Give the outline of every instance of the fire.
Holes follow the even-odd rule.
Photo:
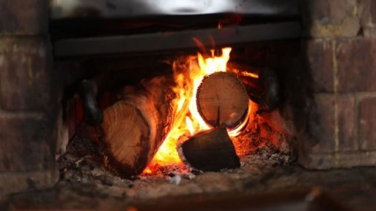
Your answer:
[[[230,57],[231,48],[227,47],[222,49],[222,56],[215,56],[214,50],[211,50],[211,56],[205,59],[202,54],[198,53],[197,57],[192,57],[186,58],[187,65],[183,66],[177,60],[173,64],[174,77],[176,85],[173,89],[177,96],[172,103],[174,110],[174,118],[171,129],[160,148],[147,167],[143,172],[143,174],[150,174],[156,166],[173,166],[184,167],[177,151],[177,147],[182,137],[189,137],[201,131],[207,130],[212,128],[202,118],[198,111],[196,101],[196,95],[198,88],[205,76],[209,75],[216,72],[226,72],[227,68],[227,62],[229,61]],[[247,124],[247,118],[243,123],[236,128],[229,131],[229,136],[237,136],[242,128]]]

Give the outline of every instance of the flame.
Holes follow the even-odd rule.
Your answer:
[[[259,78],[259,75],[257,73],[253,73],[239,70],[234,68],[232,71],[234,73],[242,76],[249,77],[257,79]]]
[[[203,119],[199,113],[197,108],[196,99],[197,90],[205,76],[209,75],[216,72],[226,72],[227,68],[227,62],[229,61],[230,57],[231,48],[227,47],[222,49],[222,56],[215,56],[215,51],[211,50],[211,56],[205,59],[202,54],[198,53],[197,57],[193,57],[185,58],[186,65],[181,64],[177,61],[173,62],[174,77],[176,85],[173,90],[176,93],[177,97],[173,100],[172,105],[175,111],[174,116],[173,123],[170,131],[152,160],[142,174],[151,174],[156,167],[171,166],[176,166],[184,168],[185,166],[181,160],[177,151],[177,145],[181,137],[191,136],[197,133],[212,128]],[[249,114],[251,109],[249,107],[247,119],[234,129],[228,131],[230,136],[238,136],[241,130],[247,123]]]

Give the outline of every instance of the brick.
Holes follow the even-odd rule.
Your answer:
[[[313,90],[316,92],[334,92],[334,81],[333,76],[334,78],[333,67],[333,52],[332,43],[327,40],[313,40],[308,43],[307,52],[307,56],[309,60],[309,64],[311,71],[314,84],[313,85]]]
[[[48,10],[47,12],[48,5],[48,1],[42,0],[0,0],[0,34],[4,34],[7,35],[11,34],[24,35],[32,35],[45,33],[47,32]]]
[[[48,117],[45,115],[14,115],[1,113],[0,118],[0,172],[9,172],[32,171],[40,171],[49,169],[54,165],[55,143],[56,138],[54,133],[55,133],[56,118]]]
[[[41,39],[35,38],[0,38],[0,105],[3,110],[42,110],[49,106],[51,99],[51,71],[49,71],[48,61],[50,52],[47,47],[47,46]]]
[[[351,96],[338,96],[326,94],[319,94],[315,96],[314,105],[310,111],[308,111],[308,126],[306,131],[308,138],[304,140],[304,152],[319,154],[322,153],[329,153],[337,151],[352,151],[358,149],[358,145],[355,139],[354,133],[355,115],[355,99]],[[335,115],[337,111],[337,119]]]
[[[314,37],[352,37],[356,36],[360,29],[359,19],[355,12],[356,10],[356,0],[334,0],[330,1],[322,0],[309,0],[304,5],[306,17],[304,22],[306,26],[304,28],[311,30],[307,33]]]
[[[360,23],[363,29],[364,36],[367,37],[376,37],[376,1],[372,0],[359,0],[358,7],[358,15],[360,19]]]
[[[359,139],[360,145],[362,150],[376,150],[376,98],[366,98],[360,102],[359,109],[360,107],[360,115],[359,113],[360,118],[359,123],[360,121],[359,128]]]
[[[355,135],[355,123],[356,125],[355,118],[355,100],[353,96],[341,96],[339,97],[335,97],[335,100],[333,100],[337,103],[338,115],[338,142],[339,140],[338,150],[342,152],[347,151],[355,151],[359,149],[358,143],[356,138]]]
[[[360,18],[360,22],[362,26],[362,27],[367,28],[376,27],[376,1],[372,0],[359,0],[358,7],[359,9],[358,14]]]
[[[376,37],[376,27],[371,27],[369,28],[364,28],[363,30],[365,38],[366,37]]]
[[[330,1],[322,0],[308,0],[307,7],[308,12],[309,16],[312,21],[318,21],[322,23],[323,24],[340,24],[345,17],[352,15],[356,0],[334,0]]]
[[[338,42],[336,59],[338,66],[338,92],[355,92],[376,91],[376,85],[375,81],[376,75],[376,60],[373,58],[376,58],[376,38],[358,38],[354,39],[343,40]]]

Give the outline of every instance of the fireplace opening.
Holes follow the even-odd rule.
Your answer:
[[[90,69],[89,73],[96,72],[76,86],[77,93],[68,98],[66,117],[73,122],[71,140],[64,145],[65,151],[58,159],[62,181],[95,181],[106,184],[117,181],[139,187],[131,190],[144,191],[142,185],[147,182],[151,188],[163,181],[168,184],[194,183],[196,177],[214,174],[219,174],[225,177],[243,177],[258,171],[260,176],[268,173],[270,168],[287,165],[296,161],[296,135],[291,106],[285,103],[283,74],[292,74],[279,60],[281,56],[290,61],[295,57],[300,47],[295,41],[286,41],[251,44],[245,48],[235,47],[227,47],[214,49],[201,48],[191,51],[172,52],[164,55],[124,56],[89,60],[77,67]],[[144,67],[149,71],[152,67],[153,74],[141,73]],[[145,57],[151,59],[145,63]],[[161,195],[170,193],[161,191]],[[192,38],[196,42],[200,44],[199,40]]]
[[[245,2],[242,10],[237,3],[229,3],[228,8],[216,8],[216,12],[201,12],[197,14],[188,14],[182,11],[158,11],[138,8],[131,17],[118,12],[124,10],[123,6],[135,6],[131,3],[119,4],[119,11],[112,13],[103,13],[99,19],[93,12],[92,5],[83,3],[84,7],[66,2],[54,1],[50,26],[57,62],[75,66],[69,71],[81,74],[67,82],[63,98],[64,120],[67,127],[68,142],[62,141],[59,160],[61,178],[71,179],[85,171],[81,164],[93,163],[108,173],[120,178],[136,181],[142,178],[164,178],[169,180],[171,174],[181,178],[191,178],[202,172],[243,171],[245,166],[252,166],[256,155],[272,158],[272,165],[286,165],[295,160],[297,147],[293,111],[285,101],[287,77],[292,74],[285,62],[293,61],[300,48],[296,42],[301,30],[298,3],[294,1],[271,1],[266,5],[261,5],[257,2]],[[86,10],[88,17],[82,18],[72,8]]]

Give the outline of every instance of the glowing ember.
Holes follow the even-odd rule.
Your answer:
[[[231,48],[222,48],[222,56],[214,57],[214,50],[211,50],[211,57],[205,58],[200,53],[195,57],[188,57],[185,61],[185,66],[177,61],[173,63],[174,78],[177,85],[173,88],[177,96],[172,103],[174,110],[174,117],[171,129],[163,143],[154,157],[147,167],[143,172],[143,174],[150,174],[154,172],[155,168],[167,166],[176,166],[180,168],[185,168],[177,152],[177,145],[181,137],[191,136],[201,131],[211,129],[210,125],[207,125],[198,112],[196,102],[196,95],[198,88],[205,76],[209,75],[216,72],[225,72],[227,68],[227,63],[230,57]],[[249,115],[247,115],[247,119],[236,128],[228,132],[230,136],[237,136],[241,130],[247,123]],[[249,106],[248,114],[251,110]]]

